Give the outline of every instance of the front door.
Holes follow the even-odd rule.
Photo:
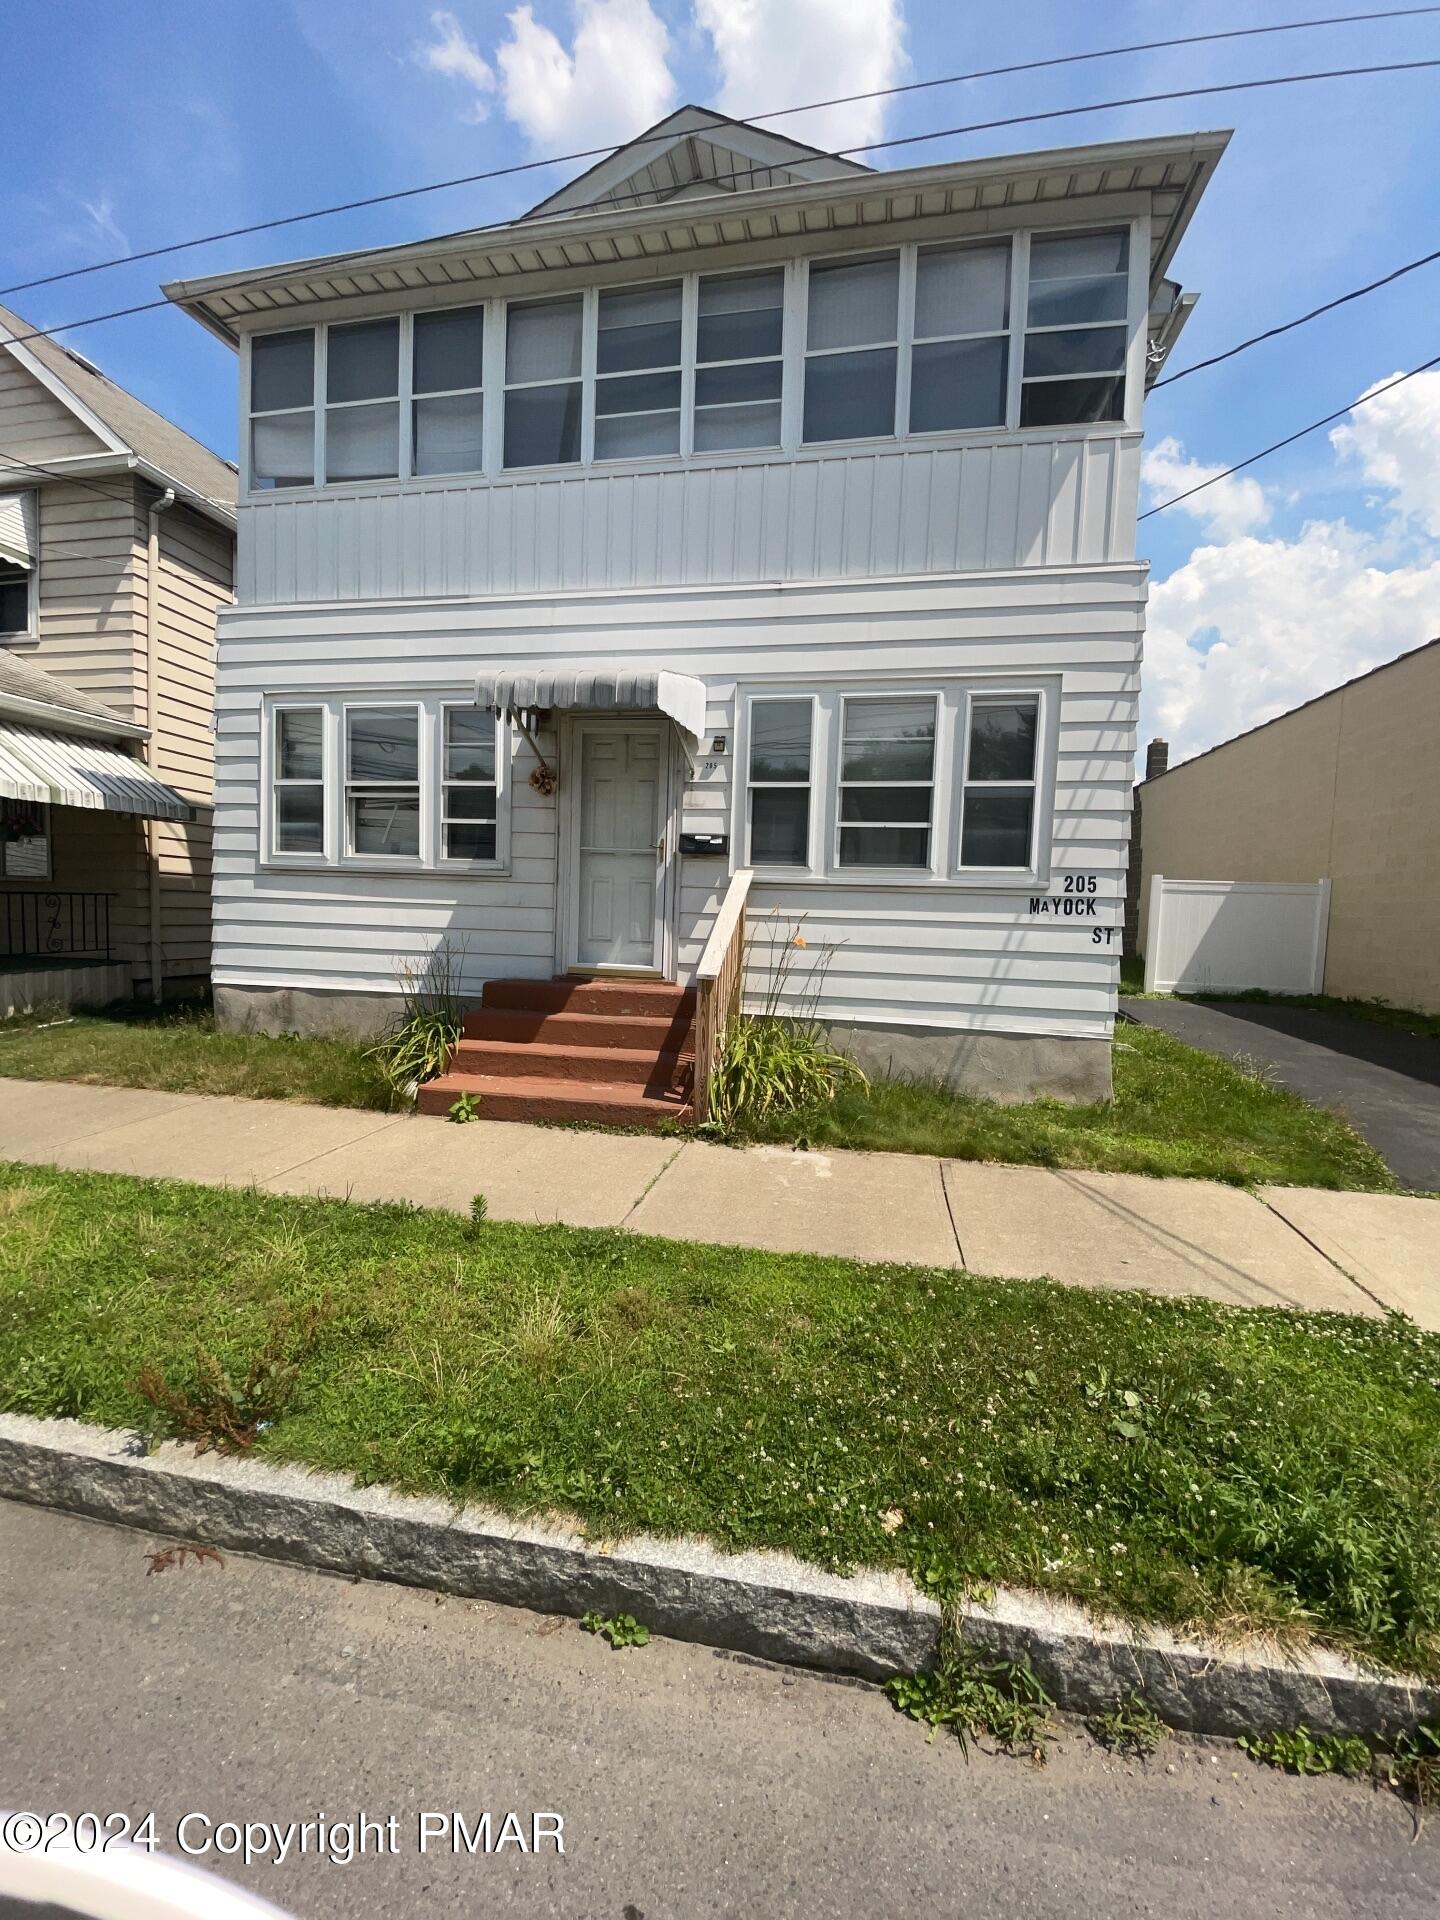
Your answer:
[[[659,727],[590,724],[581,727],[576,874],[578,892],[576,960],[581,967],[652,968],[659,960],[657,883],[662,863],[666,799],[662,732]]]

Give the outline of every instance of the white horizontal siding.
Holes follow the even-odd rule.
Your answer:
[[[256,605],[879,577],[1131,561],[1133,555],[1140,436],[1111,432],[1047,439],[1006,437],[943,447],[891,447],[789,457],[770,453],[648,472],[592,470],[539,478],[392,483],[300,498],[278,495],[244,504],[239,511],[239,596]]]
[[[529,750],[517,741],[511,872],[490,876],[269,871],[259,861],[259,727],[264,695],[461,688],[480,670],[613,660],[696,672],[707,681],[707,736],[728,735],[725,755],[699,754],[680,806],[682,828],[730,831],[737,688],[763,678],[1036,673],[1061,677],[1054,811],[1053,893],[1067,871],[1098,875],[1099,923],[1029,916],[1027,894],[943,886],[762,885],[752,895],[752,923],[803,921],[810,948],[834,947],[824,1006],[828,1017],[962,1029],[1101,1036],[1113,1020],[1120,948],[1092,945],[1090,926],[1120,923],[1123,904],[1144,580],[1136,567],[1074,571],[782,589],[558,597],[441,606],[416,602],[323,609],[233,609],[222,612],[216,748],[215,979],[221,985],[393,993],[399,968],[421,963],[442,936],[464,945],[469,989],[498,974],[544,976],[554,971],[558,841],[555,804],[528,787]],[[681,860],[676,933],[681,976],[692,972],[727,881],[722,862]]]

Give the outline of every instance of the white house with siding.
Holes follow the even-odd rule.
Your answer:
[[[516,1079],[537,1095],[636,1082],[655,1110],[681,1096],[690,988],[714,979],[716,918],[748,888],[751,993],[773,928],[803,923],[803,962],[832,947],[819,1014],[871,1070],[923,1071],[983,1092],[1097,1097],[1109,1092],[1146,581],[1135,538],[1144,392],[1193,304],[1167,272],[1227,135],[1193,134],[876,172],[703,109],[686,107],[511,224],[174,285],[167,292],[239,352],[242,423],[237,602],[219,615],[214,985],[224,1019],[267,1029],[372,1028],[395,1008],[398,976],[448,939],[481,1010],[446,1088],[473,1083],[500,1113]],[[607,1012],[650,1025],[602,1031]],[[659,1075],[629,1056],[658,1048]]]

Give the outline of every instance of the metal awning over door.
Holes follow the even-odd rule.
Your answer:
[[[506,717],[539,711],[647,712],[665,714],[697,741],[704,730],[706,699],[704,683],[694,676],[665,671],[587,670],[545,672],[500,672],[476,677],[475,704],[495,710]]]
[[[192,806],[157,778],[142,762],[103,742],[10,723],[0,723],[0,796],[30,804],[44,804],[110,811],[138,817],[188,822],[193,816]]]

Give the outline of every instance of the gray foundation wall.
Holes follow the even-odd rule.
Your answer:
[[[833,1045],[857,1061],[872,1078],[911,1078],[941,1081],[953,1091],[1013,1103],[1044,1096],[1081,1104],[1108,1099],[1112,1093],[1110,1044],[1107,1040],[1028,1035],[962,1032],[943,1028],[837,1022],[826,1027]],[[221,986],[214,993],[218,1024],[231,1031],[370,1037],[385,1027],[404,1007],[400,995],[339,993],[297,988],[245,988]]]

